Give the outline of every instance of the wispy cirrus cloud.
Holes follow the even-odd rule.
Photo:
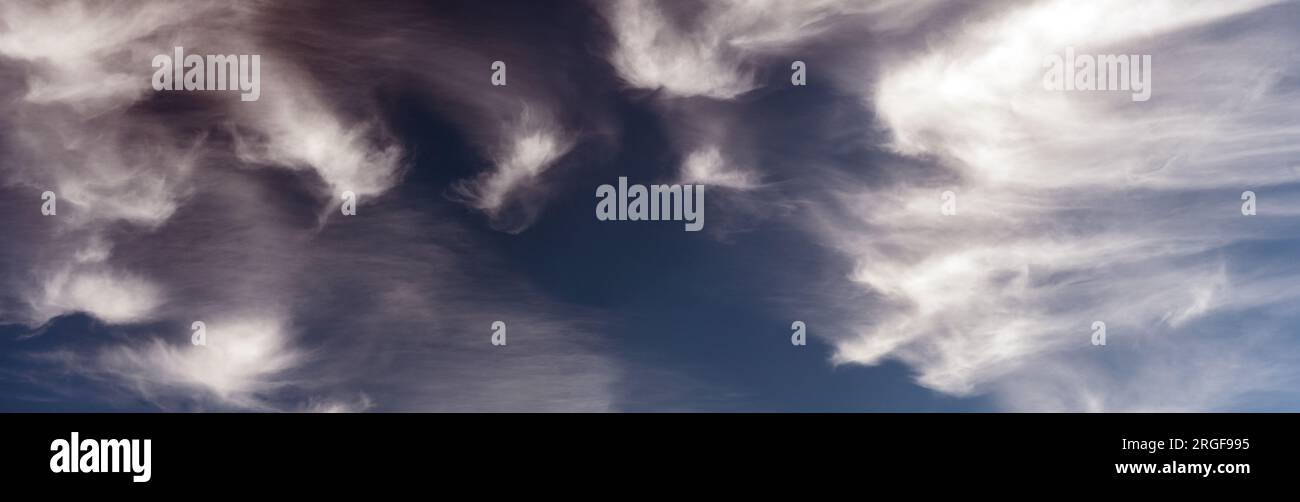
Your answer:
[[[508,232],[517,232],[524,229],[534,221],[544,202],[544,193],[529,188],[537,186],[539,178],[573,147],[574,139],[551,117],[544,112],[525,107],[517,120],[502,133],[499,146],[493,150],[492,158],[495,165],[492,170],[483,172],[475,178],[460,181],[454,188],[457,197],[464,199],[474,207],[485,212],[497,227]]]
[[[404,411],[606,411],[648,402],[676,409],[723,407],[775,390],[701,384],[672,366],[714,367],[721,356],[698,348],[728,334],[689,331],[715,314],[717,285],[694,282],[717,255],[757,277],[784,271],[779,285],[734,286],[725,303],[743,311],[776,304],[834,347],[822,378],[839,378],[834,365],[900,362],[927,395],[982,396],[1009,410],[1179,410],[1280,409],[1295,405],[1294,335],[1297,268],[1282,250],[1299,227],[1296,48],[1294,2],[761,1],[486,5],[398,2],[385,6],[276,2],[7,3],[0,33],[0,218],[7,242],[0,249],[0,327],[19,325],[20,365],[4,373],[98,403],[136,403],[167,410]],[[573,221],[538,221],[591,213],[565,197],[590,201],[590,188],[624,174],[636,182],[707,184],[710,242],[659,239],[652,244],[680,267],[669,289],[637,273],[637,242]],[[180,45],[190,53],[261,54],[263,86],[257,103],[220,93],[158,93],[149,88],[150,58]],[[1127,94],[1051,92],[1042,88],[1043,58],[1071,47],[1077,53],[1152,54],[1153,99],[1135,104]],[[684,334],[674,341],[633,340],[642,314]],[[59,215],[46,217],[34,210],[45,189],[59,194]],[[339,215],[342,191],[361,195],[358,216]],[[759,343],[738,338],[726,360],[742,362]],[[788,75],[795,59],[807,63],[809,85],[794,87]],[[1240,215],[1240,193],[1259,194],[1259,215]],[[190,345],[192,321],[208,324],[208,346]],[[1109,345],[1089,345],[1092,322],[1106,322]],[[509,346],[489,344],[497,320],[509,326]],[[562,246],[585,239],[603,252],[588,256]],[[494,62],[508,64],[508,85],[492,86]],[[940,214],[943,193],[955,195],[957,215]],[[632,364],[621,357],[630,345],[651,355]],[[627,291],[592,285],[614,276]],[[790,367],[773,364],[765,376],[778,380]],[[706,301],[676,308],[678,294]]]
[[[1265,2],[1229,4],[1172,2],[1083,4],[1051,1],[1018,5],[981,22],[958,26],[947,43],[886,65],[868,98],[900,154],[933,160],[939,171],[922,172],[889,186],[835,190],[838,209],[822,214],[828,240],[857,261],[849,279],[877,295],[857,332],[837,339],[836,362],[871,364],[898,358],[914,368],[920,384],[955,395],[991,392],[1016,409],[1115,410],[1214,409],[1232,402],[1233,395],[1281,389],[1294,379],[1277,373],[1288,361],[1257,349],[1263,339],[1282,340],[1284,333],[1214,332],[1226,328],[1222,315],[1282,310],[1300,291],[1288,287],[1263,296],[1248,293],[1267,284],[1245,248],[1295,224],[1276,213],[1270,225],[1253,225],[1239,213],[1241,191],[1297,183],[1293,167],[1300,155],[1293,142],[1295,90],[1281,84],[1294,61],[1276,42],[1297,43],[1266,20]],[[1056,93],[1042,89],[1043,59],[1066,48],[1101,53],[1154,53],[1154,99],[1144,104],[1102,93]],[[1102,349],[1089,346],[1090,324],[1098,319],[1109,326],[1111,344]],[[958,215],[941,216],[939,194],[949,190],[956,194]],[[1265,33],[1235,30],[1226,23],[1245,14]]]
[[[824,54],[826,49],[818,46],[851,33],[860,38],[916,26],[937,3],[933,2],[897,1],[884,2],[827,0],[807,1],[638,2],[632,0],[600,3],[614,39],[607,59],[627,87],[656,91],[656,104],[670,129],[674,145],[680,156],[679,177],[682,182],[701,182],[724,189],[717,194],[737,198],[736,204],[752,207],[741,193],[763,189],[770,174],[757,164],[758,139],[744,121],[746,94],[771,86],[788,87],[791,62]],[[814,78],[828,79],[837,72],[831,64],[813,70]]]
[[[562,307],[527,289],[499,288],[493,302],[460,301],[498,272],[465,261],[491,254],[468,243],[465,229],[454,224],[412,220],[409,211],[394,210],[361,222],[334,217],[342,190],[361,195],[362,214],[403,179],[411,156],[391,131],[374,94],[407,67],[401,62],[354,56],[377,46],[403,54],[422,54],[421,40],[372,39],[373,30],[332,29],[321,22],[282,31],[284,18],[312,17],[327,7],[298,3],[147,2],[130,4],[67,1],[51,4],[4,4],[6,24],[0,31],[0,70],[23,86],[5,88],[2,155],[4,192],[23,201],[48,189],[58,194],[58,216],[10,213],[23,237],[6,238],[6,287],[2,322],[22,324],[57,347],[31,354],[30,363],[111,390],[100,397],[126,403],[137,398],[163,409],[250,409],[291,411],[609,409],[614,362],[588,345],[592,328],[569,322]],[[519,194],[570,148],[573,137],[552,118],[550,100],[469,99],[488,85],[484,66],[482,86],[448,94],[445,82],[426,92],[436,98],[482,104],[465,114],[449,113],[499,163],[494,174],[483,174],[479,201],[487,212]],[[254,103],[223,93],[159,93],[150,88],[151,59],[180,45],[191,54],[260,54],[262,93]],[[458,361],[487,347],[488,325],[499,316],[522,333],[514,343],[532,350],[500,356],[519,364],[493,369]],[[85,340],[57,326],[73,313],[90,315],[106,338]],[[347,319],[330,318],[335,297],[318,291],[381,297],[393,305],[346,301]],[[393,12],[363,11],[348,20],[349,28],[385,26]],[[208,324],[207,346],[190,345],[190,322]],[[511,127],[497,130],[493,117],[515,116]],[[469,68],[472,62],[459,57],[443,68]],[[436,70],[418,79],[442,79]],[[333,49],[304,48],[316,42]]]
[[[772,56],[785,54],[825,35],[835,23],[844,21],[871,30],[893,29],[914,22],[935,2],[817,0],[798,2],[775,0],[727,0],[715,2],[645,2],[622,0],[603,4],[615,41],[609,60],[627,84],[637,88],[660,89],[674,97],[704,97],[716,99],[732,99],[762,86],[758,66]]]
[[[306,355],[295,347],[283,319],[260,315],[220,318],[211,323],[208,343],[202,346],[172,343],[156,338],[143,343],[123,345],[105,349],[89,360],[81,361],[91,376],[111,379],[116,384],[132,388],[146,398],[167,409],[175,402],[198,402],[213,401],[222,405],[256,409],[277,409],[270,399],[279,387],[292,383],[284,379],[283,373],[305,362]]]

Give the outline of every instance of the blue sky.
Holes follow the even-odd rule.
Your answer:
[[[0,287],[0,410],[23,411],[1293,411],[1297,405],[1295,243],[1300,181],[1300,68],[1296,2],[1114,2],[774,1],[742,2],[400,2],[384,7],[297,2],[178,2],[6,4],[0,29]],[[249,103],[230,91],[162,92],[150,88],[151,60],[181,44],[192,54],[260,54],[261,97]],[[623,177],[640,184],[705,185],[705,229],[687,233],[680,222],[598,221],[596,189]],[[1045,90],[1042,61],[1069,49],[1078,54],[1152,55],[1151,100],[1134,102],[1127,92]],[[793,321],[807,323],[808,345],[790,345]],[[344,190],[359,196],[356,216],[339,211]],[[493,321],[507,323],[508,345],[491,344]],[[507,63],[507,85],[492,86],[493,61]],[[808,85],[792,85],[792,61],[805,62]],[[206,324],[207,346],[190,343],[195,320]],[[43,215],[41,194],[58,195],[57,215]],[[1244,190],[1257,196],[1256,215],[1241,214]],[[1095,321],[1106,323],[1107,344],[1093,345]],[[943,214],[943,193],[956,196],[955,214]]]

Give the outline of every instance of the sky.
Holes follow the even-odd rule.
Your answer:
[[[1300,3],[1268,0],[1035,1],[843,0],[309,2],[305,1],[6,1],[0,2],[0,411],[495,412],[499,411],[974,412],[1296,411],[1300,405],[1300,101]],[[687,232],[682,222],[598,219],[599,188],[628,184],[704,186],[703,228]],[[155,62],[178,47],[188,55],[257,55],[258,96],[246,101],[238,90],[158,90]],[[1046,62],[1069,54],[1149,59],[1146,101],[1127,90],[1063,90],[1047,84]],[[796,321],[803,324],[806,344],[793,344]]]

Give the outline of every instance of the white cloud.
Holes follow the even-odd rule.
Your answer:
[[[206,346],[191,345],[183,333],[170,339],[185,339],[185,343],[173,343],[158,337],[145,344],[119,346],[104,350],[98,357],[96,371],[115,376],[118,381],[163,403],[187,392],[205,392],[223,404],[249,408],[264,408],[268,406],[264,399],[266,394],[286,384],[282,373],[302,363],[306,355],[293,348],[290,335],[286,332],[283,321],[273,316],[223,317],[206,323]]]
[[[683,162],[681,175],[683,183],[695,183],[737,189],[749,189],[757,186],[755,175],[751,172],[729,166],[716,147],[709,147],[691,153]]]
[[[505,127],[500,137],[501,144],[493,155],[495,169],[480,174],[474,180],[465,180],[455,186],[456,192],[472,206],[485,212],[503,230],[517,232],[530,225],[540,208],[541,200],[533,200],[535,194],[525,192],[573,146],[573,141],[549,115],[526,106],[515,123]],[[524,213],[522,217],[513,214],[508,217],[502,214],[511,203],[519,203]]]
[[[623,78],[633,87],[664,90],[675,96],[703,96],[721,99],[731,99],[757,87],[754,71],[748,64],[746,50],[787,44],[816,32],[812,25],[827,14],[826,2],[712,2],[702,5],[699,18],[692,21],[697,30],[681,28],[686,24],[672,18],[655,3],[626,0],[609,4],[608,16],[618,44],[609,58]]]
[[[728,0],[693,3],[623,0],[600,3],[616,42],[607,57],[624,82],[635,88],[663,91],[658,104],[670,125],[670,135],[685,158],[678,175],[683,182],[701,182],[744,192],[758,188],[763,175],[754,164],[737,165],[753,156],[748,131],[735,110],[743,104],[737,98],[762,86],[760,67],[788,68],[792,60],[805,59],[814,52],[805,46],[834,31],[862,34],[884,32],[913,25],[936,4],[930,1],[811,0],[798,2],[775,0]],[[813,71],[828,78],[837,71],[829,65]],[[699,97],[715,101],[708,103],[687,99]]]
[[[678,31],[673,23],[651,2],[620,1],[613,4],[610,20],[619,44],[610,59],[626,81],[634,87],[655,89],[662,88],[675,95],[688,96],[698,95],[724,99],[729,99],[755,88],[753,73],[738,62],[719,53],[729,50],[722,33],[710,32],[694,35]]]
[[[125,145],[142,137],[159,138],[168,134],[166,128],[125,119],[123,110],[152,92],[142,73],[149,67],[133,68],[132,61],[146,65],[156,39],[192,17],[211,13],[212,3],[146,2],[124,5],[65,1],[47,3],[9,2],[0,7],[7,22],[0,30],[0,55],[23,62],[26,90],[21,99],[3,105],[5,126],[15,133],[7,140],[15,158],[3,181],[56,192],[61,202],[77,208],[60,220],[77,227],[121,220],[143,225],[157,225],[171,216],[184,189],[181,180],[193,162],[184,141],[157,141],[148,149],[132,149]]]
[[[129,67],[115,63],[125,58],[139,59],[147,50],[141,39],[162,30],[175,29],[179,23],[211,13],[219,5],[212,2],[136,2],[129,4],[110,4],[76,1],[54,1],[50,2],[7,2],[0,6],[0,18],[6,21],[0,28],[0,54],[28,62],[33,65],[26,81],[28,89],[24,100],[37,104],[67,104],[82,110],[105,109],[135,100],[150,89],[147,81]]]
[[[139,277],[96,268],[83,268],[75,269],[70,267],[57,272],[44,282],[42,295],[35,301],[34,310],[38,319],[48,319],[60,315],[81,312],[89,314],[109,323],[129,323],[148,320],[162,300],[159,288],[148,281]]]
[[[251,207],[264,201],[257,195],[240,193],[252,184],[228,172],[241,168],[269,166],[316,171],[335,201],[340,190],[351,190],[362,196],[381,193],[396,184],[402,173],[402,149],[372,120],[373,106],[365,101],[346,102],[347,114],[325,104],[321,80],[261,38],[262,11],[245,4],[199,1],[87,2],[0,2],[0,61],[20,85],[0,101],[0,148],[4,153],[0,184],[18,193],[52,191],[58,196],[58,213],[31,227],[39,251],[21,254],[27,262],[16,267],[28,272],[11,292],[23,307],[0,321],[39,326],[60,315],[84,311],[107,324],[115,336],[94,342],[108,344],[93,362],[78,348],[70,369],[109,377],[124,387],[165,403],[198,390],[227,406],[262,407],[264,394],[280,387],[279,374],[304,361],[281,316],[244,316],[240,305],[275,305],[294,294],[291,272],[282,257],[284,232],[292,229],[272,205]],[[162,96],[150,88],[151,58],[178,45],[195,55],[209,50],[261,56],[262,95],[257,102],[240,102],[238,94],[182,93]],[[172,264],[143,261],[139,242],[185,243],[186,230],[168,226],[187,204],[216,200],[229,202],[230,215],[190,215],[205,234],[239,235],[240,242],[191,248],[185,273],[168,276]],[[210,323],[209,347],[201,348],[163,338],[141,341],[121,332],[118,325],[189,317],[198,310],[220,318]],[[260,250],[257,262],[225,263],[216,279],[207,268],[244,257],[245,245]],[[151,105],[155,99],[179,100],[191,105],[162,109]],[[227,130],[235,135],[235,144],[225,141]]]
[[[1279,120],[1285,113],[1256,106],[1264,97],[1253,91],[1282,75],[1280,71],[1260,71],[1258,63],[1278,56],[1259,40],[1241,39],[1229,46],[1201,42],[1197,50],[1166,50],[1154,57],[1154,100],[1140,105],[1107,93],[1047,92],[1042,87],[1043,59],[1072,47],[1079,54],[1148,54],[1163,46],[1160,37],[1260,7],[1271,2],[1145,2],[1138,6],[1122,2],[1078,2],[1050,1],[1016,9],[994,19],[965,28],[958,40],[923,55],[887,66],[870,100],[894,137],[894,147],[906,154],[941,154],[956,161],[949,165],[979,183],[1002,183],[1052,187],[1102,185],[1131,182],[1157,186],[1167,183],[1201,186],[1232,183],[1237,173],[1217,163],[1201,163],[1199,176],[1190,176],[1183,170],[1161,170],[1162,166],[1192,152],[1194,142],[1212,142],[1197,150],[1249,153],[1267,146],[1285,146],[1281,134],[1243,137],[1261,122]],[[1207,78],[1205,65],[1212,60],[1217,78]]]
[[[1257,8],[1269,2],[1088,2],[1048,1],[1019,7],[981,22],[959,24],[956,33],[917,56],[888,62],[869,99],[899,153],[937,160],[943,171],[917,172],[899,186],[839,188],[835,208],[821,215],[823,235],[858,264],[849,279],[876,295],[855,333],[836,339],[838,363],[875,364],[892,357],[911,365],[922,385],[959,396],[993,391],[1005,405],[1020,409],[1205,409],[1223,405],[1234,385],[1241,389],[1269,388],[1256,371],[1232,371],[1220,363],[1270,365],[1266,355],[1201,334],[1194,338],[1198,347],[1215,345],[1218,352],[1179,349],[1165,337],[1199,332],[1197,322],[1225,310],[1275,307],[1300,296],[1300,288],[1271,289],[1272,296],[1247,293],[1263,284],[1230,272],[1227,244],[1266,236],[1264,229],[1240,224],[1236,195],[1250,187],[1300,181],[1293,168],[1300,151],[1286,136],[1300,107],[1294,97],[1268,85],[1282,77],[1271,69],[1286,53],[1253,34],[1201,41],[1185,31]],[[1126,94],[1048,92],[1041,85],[1043,58],[1067,47],[1082,53],[1154,54],[1154,95],[1148,103],[1133,103]],[[1112,377],[1116,371],[1088,361],[1126,357],[1126,367],[1159,366],[1170,373],[1158,380],[1140,369],[1131,381]],[[1184,365],[1157,363],[1158,355],[1132,351],[1135,346],[1162,347],[1187,355]],[[1092,321],[1106,321],[1112,344],[1096,350],[1089,345]],[[941,216],[939,195],[947,189],[957,193],[958,216]],[[1223,195],[1224,204],[1198,204],[1207,188]],[[1215,382],[1194,376],[1201,367],[1225,380]]]
[[[232,112],[244,119],[236,124],[252,131],[239,135],[237,147],[241,160],[247,163],[263,163],[298,169],[313,169],[329,187],[331,199],[337,200],[341,191],[351,191],[362,197],[381,193],[396,185],[404,171],[402,147],[372,122],[347,120],[325,105],[315,90],[316,84],[289,60],[264,56],[263,86],[266,90],[256,106],[237,106]]]
[[[718,99],[732,99],[758,87],[756,67],[762,58],[789,51],[825,33],[835,23],[859,15],[863,30],[889,30],[911,25],[936,3],[931,1],[905,0],[874,1],[870,0],[726,0],[703,2],[697,4],[620,0],[602,4],[617,43],[609,59],[624,80],[634,88],[661,89],[675,97],[701,96]],[[685,12],[671,12],[669,8],[681,8]]]

